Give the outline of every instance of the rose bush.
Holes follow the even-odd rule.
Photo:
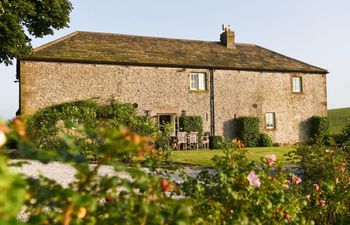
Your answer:
[[[224,150],[225,156],[214,158],[216,172],[203,171],[197,178],[185,177],[185,181],[182,187],[184,194],[189,197],[194,204],[194,211],[197,215],[205,220],[205,224],[307,224],[312,222],[303,215],[303,210],[307,204],[305,198],[299,198],[300,186],[300,181],[297,176],[287,171],[283,170],[282,165],[276,161],[274,154],[262,159],[259,165],[253,163],[246,158],[244,149],[238,147],[240,143],[234,143],[233,146],[227,144]],[[298,182],[290,182],[294,180]]]
[[[194,224],[191,207],[188,203],[170,197],[176,192],[175,185],[170,182],[164,186],[164,180],[154,174],[147,173],[137,167],[130,167],[120,163],[113,163],[115,173],[126,172],[129,176],[125,177],[117,176],[97,176],[100,165],[110,161],[111,156],[121,157],[125,154],[131,153],[148,155],[153,152],[152,145],[148,145],[149,138],[142,137],[125,128],[95,131],[81,126],[74,128],[97,142],[102,133],[103,141],[98,149],[100,156],[100,163],[93,166],[83,157],[73,138],[66,136],[62,137],[60,151],[37,151],[33,149],[33,145],[27,140],[21,120],[16,119],[9,126],[2,124],[0,132],[5,134],[4,130],[6,130],[5,140],[10,139],[16,141],[21,157],[38,160],[44,163],[55,161],[71,165],[76,169],[75,181],[67,187],[63,187],[54,181],[42,176],[38,178],[23,177],[8,172],[8,161],[6,157],[7,152],[4,144],[0,148],[0,173],[1,177],[0,186],[1,190],[0,197],[0,224],[20,224],[15,218],[22,207],[22,214],[27,217],[22,224],[92,224]]]

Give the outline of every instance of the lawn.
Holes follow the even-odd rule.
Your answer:
[[[173,160],[174,162],[190,164],[204,166],[209,166],[209,167],[214,165],[211,159],[216,155],[223,155],[222,150],[186,150],[184,151],[173,151]],[[290,151],[293,150],[293,147],[259,147],[255,148],[248,148],[247,155],[248,159],[254,161],[260,161],[260,158],[270,154],[275,154],[278,160],[285,163],[287,158],[285,155]]]
[[[341,133],[343,128],[348,124],[350,124],[350,108],[340,108],[338,109],[332,109],[328,110],[328,116],[330,119],[332,124],[332,128],[331,132],[332,134],[336,134]]]

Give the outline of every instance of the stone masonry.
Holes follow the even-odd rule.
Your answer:
[[[186,110],[187,115],[193,115],[202,116],[204,124],[204,131],[210,131],[210,104],[209,69],[200,69],[140,66],[130,66],[82,63],[54,62],[45,62],[25,60],[20,61],[20,96],[21,114],[30,114],[42,108],[68,101],[97,98],[102,102],[112,98],[124,102],[137,103],[139,113],[144,116],[148,109],[153,117],[160,113],[174,113],[181,115],[182,110]],[[234,118],[241,116],[257,116],[260,120],[261,131],[268,133],[272,138],[274,142],[283,143],[293,143],[303,140],[307,134],[306,120],[314,115],[326,116],[327,111],[326,88],[326,75],[307,73],[251,72],[233,70],[214,70],[215,134],[224,136],[229,139],[234,137]],[[191,72],[205,72],[207,77],[207,91],[190,91],[189,76]],[[276,128],[272,130],[264,129],[265,112],[274,112],[276,116]],[[301,76],[303,83],[303,92],[298,94],[292,93],[291,76]],[[256,109],[252,106],[256,104]]]

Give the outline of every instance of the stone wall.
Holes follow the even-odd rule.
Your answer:
[[[159,113],[176,113],[180,115],[182,110],[186,110],[187,115],[197,115],[203,117],[204,131],[210,131],[210,101],[209,82],[207,82],[208,91],[202,92],[189,91],[189,73],[194,72],[205,72],[209,78],[209,70],[173,68],[125,66],[71,63],[20,61],[20,102],[22,114],[30,114],[39,109],[55,104],[70,101],[94,98],[98,97],[102,103],[112,98],[125,102],[137,103],[139,113],[145,115],[145,110],[151,110],[151,116],[155,116]],[[216,70],[214,74],[215,106],[215,128],[216,135],[223,135],[227,138],[232,138],[234,134],[234,118],[241,116],[259,116],[261,123],[261,130],[269,134],[275,142],[284,143],[294,143],[304,138],[307,132],[305,120],[314,115],[326,115],[327,110],[326,99],[326,79],[324,75],[312,74],[269,73]],[[276,130],[264,130],[264,116],[266,112],[276,112]],[[303,81],[303,94],[293,94],[291,87],[291,77],[295,75],[301,76]],[[252,108],[253,104],[257,104],[257,108]]]
[[[21,61],[20,65],[21,75],[20,82],[21,94],[21,114],[29,114],[34,112],[39,109],[47,107],[51,105],[69,101],[89,99],[98,97],[101,102],[105,102],[112,98],[124,102],[137,103],[139,113],[144,116],[146,110],[151,110],[151,116],[156,116],[157,113],[176,113],[180,115],[182,110],[186,110],[186,115],[197,115],[203,117],[204,127],[204,131],[210,131],[210,104],[209,91],[203,92],[195,92],[189,90],[189,72],[208,72],[207,70],[151,67],[143,67],[89,64]]]
[[[252,72],[216,70],[214,75],[215,91],[215,100],[216,134],[222,134],[227,138],[232,138],[234,135],[234,119],[243,116],[257,116],[260,120],[260,130],[270,135],[275,143],[293,143],[305,140],[308,134],[308,127],[307,120],[314,115],[327,116],[327,110],[326,81],[326,75],[314,74],[282,73]],[[276,128],[271,130],[265,128],[265,113],[274,111],[276,120]],[[292,93],[292,86],[291,77],[298,76],[302,78],[302,93]],[[256,109],[252,106],[256,104]]]

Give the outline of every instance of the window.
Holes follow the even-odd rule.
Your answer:
[[[300,77],[292,77],[292,87],[293,93],[301,93],[302,91],[302,78]]]
[[[271,112],[267,113],[265,115],[266,128],[269,129],[274,129],[275,127],[275,113]]]
[[[206,90],[206,78],[205,73],[191,73],[190,76],[190,90]]]

